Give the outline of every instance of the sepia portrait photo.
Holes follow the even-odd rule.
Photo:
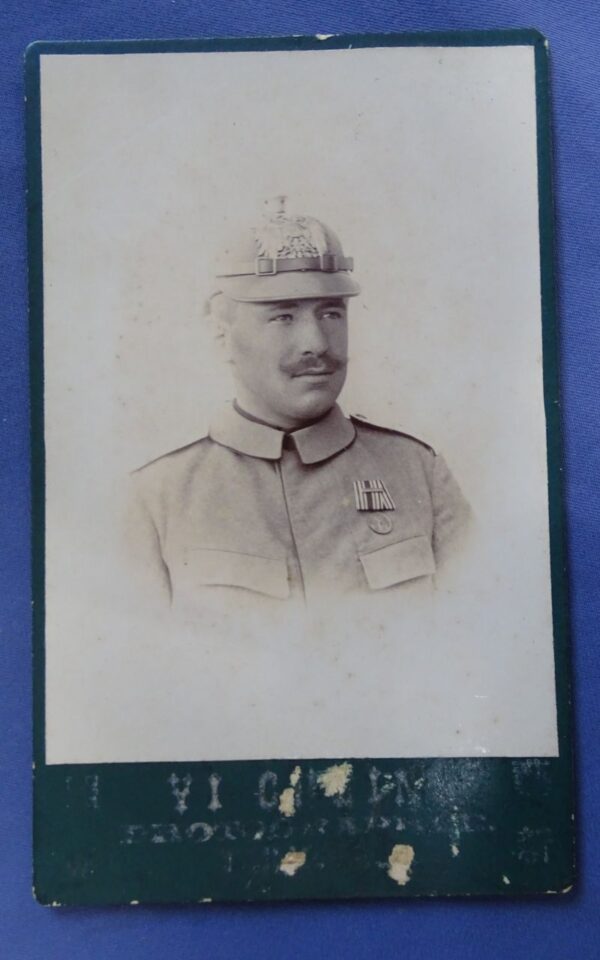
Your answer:
[[[41,113],[44,329],[46,750],[49,764],[282,758],[556,756],[557,747],[540,265],[536,95],[533,48],[515,46],[370,46],[340,49],[137,52],[41,56]]]

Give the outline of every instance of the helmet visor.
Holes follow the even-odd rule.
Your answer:
[[[360,287],[348,271],[327,272],[306,270],[308,271],[292,271],[264,276],[252,275],[220,277],[219,284],[223,293],[234,300],[242,302],[262,302],[331,297],[350,297],[360,294]]]

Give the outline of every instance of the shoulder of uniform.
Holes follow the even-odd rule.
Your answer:
[[[205,447],[209,439],[208,433],[203,436],[185,445],[158,456],[130,472],[132,476],[139,476],[159,471],[177,463],[184,463],[188,460],[191,459]]]
[[[414,442],[424,448],[433,455],[437,452],[426,442],[417,437],[400,430],[377,424],[372,422],[360,414],[350,414],[351,421],[358,426],[373,431],[395,436]]]

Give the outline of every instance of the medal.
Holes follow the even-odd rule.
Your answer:
[[[366,511],[373,512],[385,510],[396,510],[395,505],[383,481],[379,479],[374,480],[362,480],[353,482],[355,497],[356,509],[359,511]]]

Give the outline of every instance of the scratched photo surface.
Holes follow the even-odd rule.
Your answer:
[[[47,56],[41,57],[46,477],[46,742],[48,763],[363,757],[555,756],[557,752],[541,326],[534,58],[532,46]]]

